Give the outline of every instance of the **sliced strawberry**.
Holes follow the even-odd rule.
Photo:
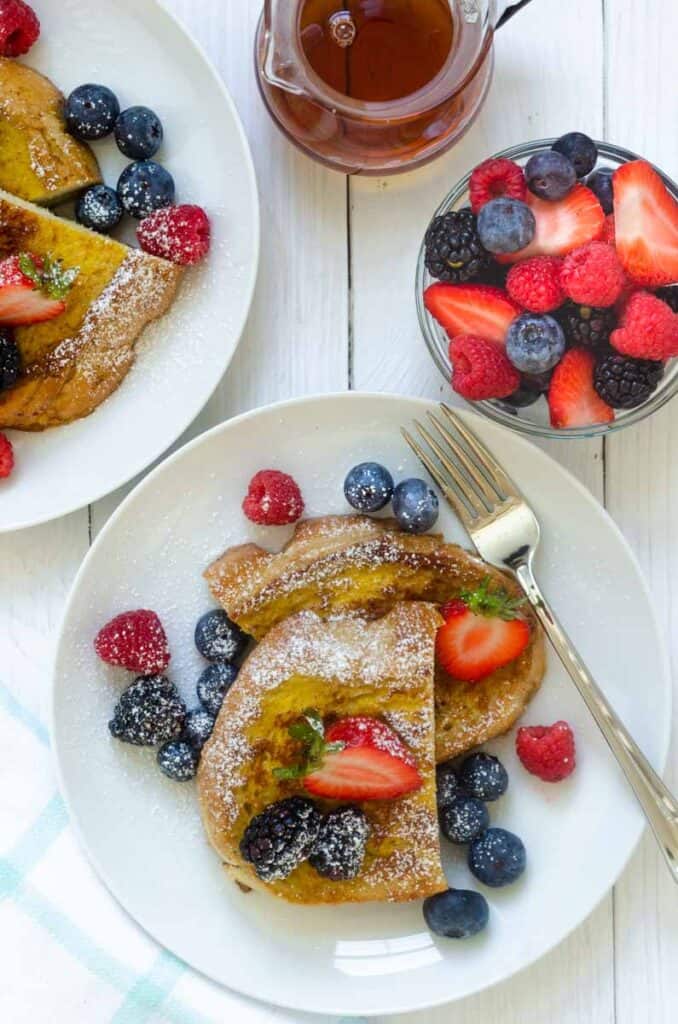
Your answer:
[[[309,793],[329,799],[366,801],[371,800],[392,799],[421,788],[423,781],[417,767],[379,748],[368,746],[348,746],[339,752],[326,755],[321,766],[303,779],[303,785]]]
[[[364,716],[352,716],[337,721],[326,731],[325,738],[329,743],[340,742],[347,747],[360,747],[367,746],[384,751],[412,766],[416,766],[416,760],[413,754],[393,729],[382,720]]]
[[[457,284],[437,283],[428,287],[423,295],[426,307],[451,338],[461,334],[477,336],[503,345],[509,325],[522,310],[502,288],[480,284]]]
[[[596,392],[593,385],[595,359],[592,353],[582,348],[574,348],[566,352],[556,368],[551,381],[548,395],[551,423],[555,428],[581,427],[610,422],[615,418],[614,410],[603,401]]]
[[[569,194],[560,201],[544,201],[528,191],[526,201],[535,216],[536,230],[532,242],[519,252],[494,257],[501,263],[515,263],[530,257],[539,255],[562,256],[587,243],[600,238],[605,227],[605,214],[595,194],[583,184],[576,184]]]
[[[613,176],[614,210],[616,246],[620,262],[636,283],[650,287],[657,287],[678,281],[678,204],[668,191],[659,175],[648,162],[639,160],[627,163],[616,170]]]
[[[65,298],[77,275],[78,270],[64,270],[59,262],[47,257],[41,258],[28,253],[20,253],[12,256],[0,262],[0,324],[18,326],[38,323],[50,320],[62,313],[66,307]]]
[[[489,592],[487,580],[478,590],[448,604],[441,609],[445,621],[438,631],[436,642],[436,655],[439,663],[452,678],[472,682],[478,681],[497,669],[515,660],[528,645],[530,638],[529,623],[517,616],[517,602],[503,591]]]

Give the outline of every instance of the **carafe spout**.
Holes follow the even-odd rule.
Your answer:
[[[266,0],[264,9],[263,58],[261,65],[261,74],[270,85],[296,95],[306,95],[307,91],[300,82],[299,63],[296,41],[297,15],[298,7],[297,0]]]

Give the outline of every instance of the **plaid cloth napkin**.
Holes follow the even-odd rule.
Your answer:
[[[19,696],[0,679],[0,1020],[5,1024],[192,1024],[337,1024],[337,1019],[279,1010],[248,1000],[210,982],[154,943],[127,915],[99,881],[78,846],[56,783],[45,720],[38,693],[38,680]],[[360,1024],[357,1018],[341,1018],[343,1024]]]

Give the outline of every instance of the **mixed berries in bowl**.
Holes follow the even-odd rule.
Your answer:
[[[434,361],[453,389],[487,417],[528,434],[544,436],[593,436],[637,422],[673,398],[678,384],[678,187],[647,161],[627,151],[572,131],[559,139],[542,140],[509,149],[481,163],[454,188],[435,213],[423,239],[417,271],[416,296],[421,329]]]

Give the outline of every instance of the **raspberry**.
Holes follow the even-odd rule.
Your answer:
[[[482,338],[469,335],[459,335],[452,340],[449,347],[449,355],[453,370],[452,387],[458,394],[469,400],[480,400],[506,397],[514,392],[520,384],[520,373],[512,366],[501,347]]]
[[[550,726],[519,727],[516,739],[516,747],[517,755],[528,772],[547,782],[555,782],[563,780],[573,772],[576,765],[574,733],[565,721],[559,721]]]
[[[488,159],[475,168],[471,175],[469,183],[469,190],[472,213],[477,214],[484,204],[490,200],[502,196],[520,200],[525,199],[527,189],[524,174],[521,168],[512,161],[505,158]]]
[[[242,504],[243,512],[252,522],[262,525],[282,525],[294,523],[300,518],[304,510],[304,504],[300,489],[292,477],[277,470],[261,470],[249,482],[248,492]]]
[[[561,273],[561,283],[567,295],[576,303],[601,307],[612,306],[620,295],[626,283],[626,277],[615,250],[606,242],[592,241],[568,254],[565,258]]]
[[[154,611],[140,609],[121,613],[115,617],[102,628],[97,635],[94,642],[95,651],[102,660],[109,664],[122,667],[130,671],[144,675],[150,675],[163,672],[169,663],[170,656],[166,634],[158,616]]]
[[[9,477],[14,466],[14,457],[12,444],[4,434],[0,432],[0,479]]]
[[[621,353],[632,357],[663,361],[678,354],[678,317],[665,302],[646,291],[638,291],[630,296],[624,307],[619,327],[610,336],[610,344]]]
[[[180,265],[192,265],[197,263],[209,252],[211,231],[209,220],[204,210],[197,205],[179,205],[158,209],[142,220],[137,229],[137,236],[142,249],[152,255],[163,258]]]
[[[0,56],[7,57],[16,57],[27,53],[40,35],[40,23],[35,13],[30,6],[20,0],[0,0]]]
[[[560,282],[560,274],[563,262],[559,257],[540,256],[528,259],[512,267],[507,277],[506,288],[511,298],[529,311],[537,313],[547,313],[562,305],[566,297]]]
[[[614,247],[616,242],[615,227],[615,221],[613,213],[606,216],[601,237],[601,241],[609,245]]]

